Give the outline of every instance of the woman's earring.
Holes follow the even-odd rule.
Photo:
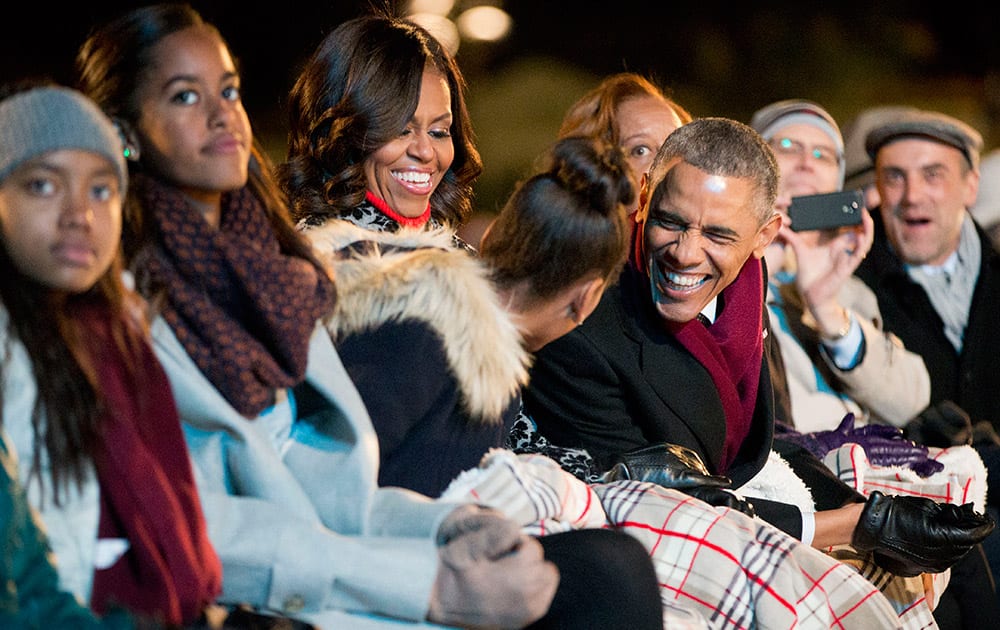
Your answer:
[[[123,155],[127,161],[134,162],[138,162],[140,155],[138,144],[135,140],[131,131],[127,129],[127,125],[116,118],[113,122],[122,144],[122,149]]]

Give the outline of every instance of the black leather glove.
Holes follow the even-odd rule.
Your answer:
[[[687,447],[666,443],[659,443],[631,451],[620,456],[614,466],[600,477],[600,482],[607,482],[625,479],[651,482],[666,488],[676,489],[716,507],[727,507],[738,510],[752,517],[757,515],[752,504],[727,490],[733,484],[727,476],[711,475],[697,453]]]
[[[959,506],[948,503],[937,503],[926,498],[898,495],[893,497],[874,490],[869,497],[852,537],[852,544],[860,551],[873,553],[876,564],[897,575],[911,577],[924,573],[939,573],[951,567],[991,533],[995,526],[992,518],[974,511],[972,503]]]
[[[972,440],[972,424],[969,416],[962,408],[952,401],[944,400],[925,409],[908,423],[904,428],[906,438],[923,445],[943,448],[970,444]]]
[[[706,486],[720,488],[727,488],[731,486],[731,480],[727,477],[710,474],[705,465],[695,451],[680,445],[665,443],[659,443],[630,451],[617,457],[616,463],[600,477],[601,483],[625,479],[651,482],[667,488],[683,490],[689,488]]]
[[[754,506],[750,501],[741,498],[733,492],[723,488],[708,486],[700,486],[691,488],[681,489],[684,493],[716,507],[727,507],[741,512],[751,517],[756,517],[756,512]]]

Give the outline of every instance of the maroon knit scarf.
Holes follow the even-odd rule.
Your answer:
[[[125,538],[130,548],[117,562],[105,569],[95,571],[91,605],[100,614],[117,605],[175,624],[194,622],[221,591],[221,564],[208,538],[187,449],[168,380],[150,347],[141,341],[128,359],[112,336],[108,308],[101,306],[84,306],[75,312],[87,332],[86,341],[93,358],[105,411],[102,421],[102,443],[94,458],[101,499],[99,538]]]
[[[755,408],[763,353],[763,307],[764,291],[760,259],[750,257],[743,266],[735,281],[724,289],[720,297],[723,307],[711,326],[704,326],[697,319],[669,327],[671,332],[711,375],[725,412],[727,429],[718,474],[725,474],[750,431]],[[633,254],[629,263],[647,274],[642,235],[643,224],[637,223],[633,240]]]
[[[327,314],[333,303],[333,285],[312,263],[304,259],[283,254],[261,203],[247,187],[223,196],[220,228],[214,230],[177,189],[144,176],[131,183],[137,188],[146,214],[159,233],[158,255],[151,257],[144,274],[153,286],[165,286],[167,302],[162,314],[193,361],[233,407],[246,417],[254,418],[274,402],[274,390],[301,383],[306,369],[309,340],[319,318]]]

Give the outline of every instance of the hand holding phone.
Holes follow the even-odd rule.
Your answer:
[[[794,231],[823,230],[860,225],[862,220],[862,212],[864,205],[862,190],[850,190],[838,192],[792,197],[788,212],[791,222],[790,228]]]

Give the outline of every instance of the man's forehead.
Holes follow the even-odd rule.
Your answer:
[[[675,192],[683,195],[697,194],[705,192],[715,195],[723,194],[737,182],[737,178],[730,178],[720,175],[707,173],[693,166],[687,165],[699,174],[697,178],[685,177],[671,177],[671,171],[681,165],[681,159],[676,159],[666,166],[659,179],[650,198],[656,202],[655,207],[660,208],[668,196]],[[681,184],[689,184],[697,180],[697,187],[683,186]]]
[[[746,181],[740,178],[728,178],[724,176],[705,174],[695,187],[686,187],[682,184],[661,186],[659,193],[651,200],[649,215],[669,219],[701,229],[709,229],[746,235],[759,227],[752,196],[745,191]]]

